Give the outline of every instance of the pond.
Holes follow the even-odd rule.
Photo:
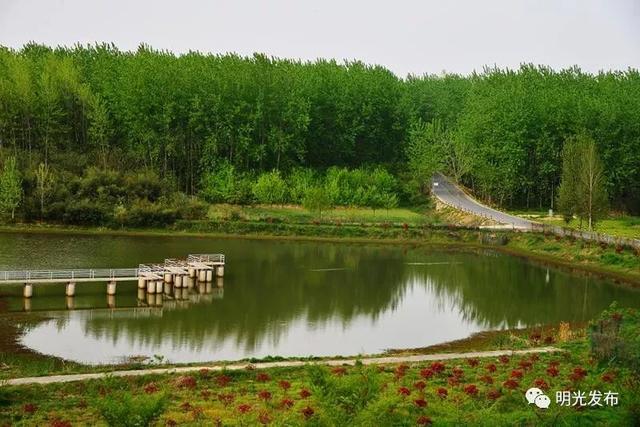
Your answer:
[[[107,300],[105,283],[77,284],[75,297],[70,300],[64,296],[64,285],[35,285],[34,297],[25,304],[20,286],[2,285],[3,305],[10,311],[28,311],[45,319],[26,328],[20,341],[27,347],[42,353],[86,363],[114,363],[132,356],[160,356],[167,362],[195,362],[269,356],[322,356],[378,353],[390,348],[415,348],[463,338],[478,331],[591,319],[615,300],[624,306],[640,307],[640,292],[592,277],[578,276],[491,251],[464,252],[415,246],[174,237],[139,237],[0,233],[0,270],[134,267],[194,253],[226,253],[227,261],[224,278],[208,286],[199,286],[167,296],[140,296],[135,282],[119,283],[115,300]]]

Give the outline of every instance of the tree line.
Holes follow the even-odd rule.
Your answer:
[[[132,171],[151,174],[173,191],[213,200],[222,176],[227,176],[227,185],[235,188],[237,203],[256,196],[252,184],[228,181],[243,176],[266,180],[260,175],[273,173],[283,178],[302,173],[329,175],[331,167],[351,170],[384,168],[396,177],[395,197],[402,203],[416,203],[428,189],[431,172],[441,170],[470,187],[485,200],[506,207],[554,207],[561,182],[564,146],[577,135],[589,135],[602,161],[603,182],[611,207],[635,213],[640,212],[640,76],[636,70],[590,74],[575,68],[557,71],[542,66],[524,65],[516,70],[489,69],[470,75],[412,76],[402,79],[382,67],[354,61],[343,63],[327,60],[309,62],[272,58],[266,56],[210,55],[193,52],[179,56],[142,45],[136,52],[124,52],[109,44],[54,48],[30,43],[19,50],[0,48],[0,163],[11,170],[10,159],[15,159],[15,168],[25,179],[22,188],[25,199],[33,197],[36,205],[53,198],[54,190],[38,186],[37,175],[49,171],[50,176],[71,176],[80,182],[97,168],[123,177]]]

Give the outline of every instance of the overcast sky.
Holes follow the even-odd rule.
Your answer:
[[[0,0],[0,44],[17,48],[30,41],[53,45],[72,45],[76,43],[112,42],[122,49],[133,50],[142,42],[178,53],[193,50],[218,53],[233,52],[247,55],[258,52],[280,57],[311,59],[319,58],[357,59],[386,66],[398,75],[449,72],[468,73],[485,65],[516,67],[524,61],[560,68],[577,65],[586,70],[640,68],[640,0],[386,0],[270,0]]]

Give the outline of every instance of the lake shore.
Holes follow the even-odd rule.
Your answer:
[[[613,280],[617,283],[640,288],[640,255],[631,249],[606,246],[538,233],[529,233],[507,230],[480,230],[469,227],[437,226],[425,226],[401,224],[368,224],[352,225],[318,223],[314,224],[294,224],[264,221],[181,221],[171,228],[159,229],[119,229],[54,225],[48,224],[20,224],[0,226],[0,233],[14,233],[125,236],[271,240],[312,241],[335,243],[378,244],[431,246],[456,250],[481,250],[488,249],[540,263],[584,274],[592,274]]]

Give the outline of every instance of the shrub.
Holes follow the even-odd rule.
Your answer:
[[[220,162],[215,169],[204,173],[201,183],[202,190],[200,194],[207,202],[216,203],[248,204],[253,201],[252,189],[253,181],[250,175],[238,173],[233,166],[226,162]]]
[[[331,200],[326,190],[322,187],[314,187],[309,189],[308,189],[304,196],[303,205],[307,210],[311,211],[318,212],[319,216],[322,217],[322,211],[329,209],[331,206]]]
[[[154,420],[160,416],[164,409],[166,402],[165,394],[133,396],[128,392],[119,392],[96,399],[94,405],[100,414],[102,415],[109,426],[118,427],[140,427],[149,426]]]
[[[595,359],[602,363],[613,363],[628,367],[640,373],[640,311],[636,309],[626,309],[618,308],[614,302],[610,308],[603,312],[597,320],[590,324],[589,331],[591,352]]]
[[[302,204],[307,193],[314,185],[315,178],[313,170],[309,169],[297,168],[292,171],[287,180],[288,184],[290,201],[293,203]]]
[[[173,224],[179,216],[175,209],[167,207],[159,203],[152,203],[145,200],[139,200],[134,202],[128,211],[123,215],[121,220],[123,224],[132,227],[164,227]]]
[[[65,209],[63,216],[63,221],[70,224],[89,225],[102,225],[111,221],[111,213],[109,209],[100,203],[88,200],[89,199],[83,199],[78,201],[69,203]]]
[[[259,203],[270,204],[281,204],[285,203],[286,199],[287,188],[285,182],[281,177],[279,171],[273,171],[262,174],[254,185],[253,188],[253,193]]]

